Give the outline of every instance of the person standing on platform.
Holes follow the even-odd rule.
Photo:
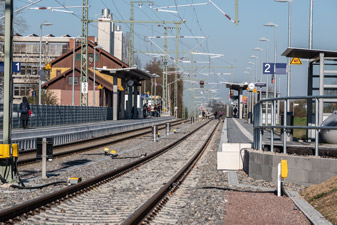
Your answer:
[[[146,118],[147,116],[147,112],[148,108],[146,102],[143,106],[143,118]]]
[[[158,115],[160,118],[161,110],[161,105],[158,104]]]
[[[206,119],[205,118],[205,111],[203,109],[202,114],[202,120]]]
[[[28,101],[26,97],[23,97],[22,99],[22,103],[20,103],[19,109],[21,114],[21,118],[23,127],[23,129],[27,129],[28,127],[28,123],[30,107]]]
[[[216,110],[214,113],[214,118],[217,119],[217,114],[218,114]]]
[[[219,120],[222,121],[222,117],[223,115],[222,111],[219,111]]]

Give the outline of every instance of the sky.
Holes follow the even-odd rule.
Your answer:
[[[280,3],[273,0],[238,0],[239,24],[235,25],[229,20],[213,5],[192,6],[169,9],[178,11],[178,13],[158,12],[155,8],[163,6],[170,6],[203,3],[209,2],[206,0],[155,0],[152,8],[144,3],[141,8],[135,2],[135,20],[146,21],[177,21],[186,20],[186,24],[181,25],[180,36],[203,36],[208,38],[184,38],[179,40],[179,58],[184,57],[183,60],[190,60],[190,55],[184,52],[199,51],[197,52],[223,54],[223,57],[211,59],[211,63],[194,65],[207,68],[195,72],[226,73],[231,73],[231,76],[225,75],[198,75],[193,79],[200,80],[205,80],[206,88],[217,88],[209,83],[222,81],[235,82],[252,82],[244,72],[249,65],[255,72],[255,65],[248,64],[249,61],[256,62],[249,56],[254,55],[260,57],[260,53],[252,49],[258,47],[262,48],[262,62],[266,62],[266,43],[257,40],[262,37],[269,38],[269,59],[273,62],[274,50],[274,28],[264,27],[264,23],[273,22],[278,24],[277,45],[277,62],[284,63],[288,60],[281,55],[286,49],[288,45],[288,3]],[[81,25],[80,18],[83,10],[75,7],[74,14],[59,12],[52,12],[48,10],[24,10],[21,14],[27,21],[28,26],[23,35],[34,33],[39,35],[39,26],[44,20],[54,24],[43,28],[43,35],[51,33],[58,37],[65,34],[78,37],[81,33]],[[313,0],[313,49],[337,50],[337,4],[337,0]],[[291,16],[291,47],[308,48],[309,36],[309,8],[310,0],[293,0]],[[153,43],[146,37],[164,35],[164,29],[153,22],[153,24],[135,24],[135,51],[161,51],[164,45],[163,39],[152,39]],[[128,20],[130,15],[130,0],[89,0],[89,19],[96,19],[100,17],[102,8],[109,8],[115,20]],[[307,71],[307,62],[302,59],[303,65],[292,65],[290,94],[298,96],[306,95]],[[83,0],[44,0],[31,7],[40,7],[81,6]],[[218,7],[235,20],[235,0],[212,0]],[[223,84],[218,84],[219,91],[216,97],[223,99],[228,99],[228,92]],[[286,96],[286,75],[280,75],[281,83],[281,95]],[[142,53],[138,54],[143,66],[152,59],[152,56]],[[14,0],[14,8],[19,8],[30,3],[28,0]],[[89,27],[89,35],[97,36],[97,25],[93,22]],[[194,55],[193,60],[201,62],[208,61],[208,56]],[[168,44],[169,51],[175,51],[175,39],[169,39]],[[124,32],[129,31],[129,24],[119,24]],[[180,62],[179,67],[189,67],[192,65]],[[175,35],[175,29],[169,29],[168,35]],[[260,74],[260,59],[258,59],[258,77]],[[217,67],[228,67],[232,65],[236,68],[214,68]],[[189,73],[189,68],[180,68],[184,70]],[[172,23],[165,26],[173,27]],[[175,53],[169,55],[175,58]],[[267,75],[263,75],[263,82]]]

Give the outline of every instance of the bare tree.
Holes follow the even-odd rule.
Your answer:
[[[23,18],[22,13],[24,11],[20,11],[20,12],[14,14],[13,20],[14,26],[14,33],[18,33],[26,31],[28,25],[27,24],[25,19]],[[0,36],[3,35],[4,35],[5,23],[5,18],[1,19],[0,20]],[[0,0],[0,15],[5,15],[5,2],[4,0]]]

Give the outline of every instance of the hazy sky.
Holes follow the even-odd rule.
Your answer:
[[[203,39],[181,39],[179,43],[179,50],[183,52],[195,51],[212,53],[225,54],[220,58],[212,59],[209,67],[201,72],[231,72],[233,76],[222,76],[226,81],[244,82],[249,81],[247,74],[244,74],[249,61],[254,61],[248,57],[254,55],[260,56],[259,52],[252,50],[256,47],[264,48],[262,59],[264,63],[266,59],[266,43],[257,40],[262,37],[270,38],[269,55],[270,61],[273,61],[274,49],[274,29],[262,26],[268,22],[273,22],[279,25],[278,30],[277,54],[278,62],[286,62],[286,58],[279,55],[287,48],[288,22],[288,3],[279,3],[272,0],[239,0],[239,26],[235,25],[230,21],[213,5],[178,7],[178,13],[157,12],[154,8],[164,6],[193,4],[209,2],[206,0],[156,0],[151,9],[148,4],[143,4],[141,8],[135,3],[135,20],[150,21],[158,20],[175,21],[186,20],[186,25],[181,26],[180,35],[189,36],[207,36],[207,40]],[[39,25],[45,20],[55,25],[43,28],[43,35],[50,33],[59,36],[66,34],[78,37],[81,33],[81,27],[80,18],[82,13],[81,9],[68,9],[74,11],[75,15],[47,10],[26,10],[22,13],[29,26],[24,35],[35,33],[39,35]],[[337,0],[314,0],[313,37],[313,49],[337,50]],[[292,13],[291,46],[304,48],[308,48],[309,32],[309,6],[310,0],[293,0],[292,7]],[[153,39],[153,44],[145,37],[154,35],[158,36],[164,34],[164,29],[156,24],[135,24],[135,51],[161,51],[158,47],[163,48],[163,39]],[[100,17],[102,8],[110,8],[114,20],[128,20],[130,15],[130,1],[124,0],[89,0],[89,16],[91,20]],[[302,66],[292,66],[291,94],[296,95],[306,95],[307,63],[303,62]],[[82,0],[44,0],[32,7],[47,6],[82,6]],[[215,4],[231,17],[235,19],[235,0],[212,0]],[[29,0],[14,0],[16,9],[29,3]],[[151,56],[144,54],[137,54],[142,61],[144,66],[147,61],[151,60]],[[197,79],[202,79],[206,81],[213,80],[219,79],[214,74],[207,77],[198,75]],[[89,27],[90,35],[97,35],[96,23]],[[175,51],[175,39],[169,39],[169,51]],[[281,77],[281,92],[286,93],[285,85],[286,76]],[[195,61],[208,61],[208,56],[194,56]],[[219,96],[223,97],[228,96],[228,91],[221,87]],[[232,63],[235,67],[234,69],[222,68],[211,68],[218,66],[230,66]],[[120,24],[125,32],[129,31],[129,24]],[[180,53],[179,57],[185,56],[184,60],[189,60],[190,54]],[[169,35],[175,35],[175,29],[169,29]],[[181,63],[180,66],[186,67],[191,64]],[[199,64],[198,66],[207,66],[210,64]],[[175,53],[170,55],[175,58]],[[173,25],[167,24],[171,28]],[[169,10],[177,10],[173,8]]]

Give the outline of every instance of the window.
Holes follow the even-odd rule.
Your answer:
[[[20,87],[14,87],[14,96],[19,96],[20,94]]]
[[[75,55],[76,58],[76,61],[81,61],[81,53],[76,53],[76,57]],[[96,53],[95,56],[96,54],[95,58],[97,63],[99,60],[99,54]],[[90,53],[89,52],[88,57],[89,59],[91,57],[93,60],[94,54]]]
[[[72,85],[72,76],[70,76],[68,80],[68,85]],[[74,85],[78,85],[78,77],[75,76],[74,79],[75,77],[74,81]]]
[[[57,70],[56,72],[56,76],[62,75],[61,74],[61,70]]]

